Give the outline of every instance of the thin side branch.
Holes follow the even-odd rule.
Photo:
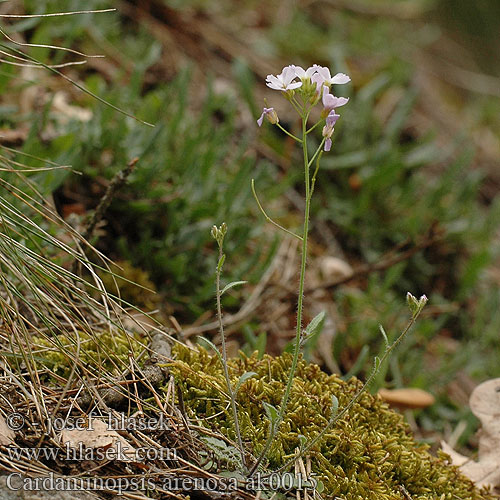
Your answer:
[[[251,186],[253,195],[260,210],[268,222],[269,222],[286,233],[302,241],[303,239],[302,237],[285,228],[270,218],[265,211],[260,202],[256,193],[254,179],[252,179],[251,182]]]
[[[91,239],[97,225],[102,219],[119,189],[123,186],[139,160],[140,159],[136,157],[129,162],[127,166],[115,175],[108,186],[104,195],[101,199],[92,216],[86,225],[82,232],[82,237],[87,243]],[[73,274],[80,275],[81,273],[81,261],[75,258],[71,271]]]
[[[134,169],[139,159],[136,157],[130,161],[126,167],[118,172],[113,178],[108,186],[104,195],[101,199],[92,216],[82,234],[83,238],[88,241],[92,236],[97,225],[102,219],[116,194],[123,186]]]

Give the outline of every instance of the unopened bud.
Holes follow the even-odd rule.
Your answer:
[[[414,316],[418,315],[426,304],[428,300],[426,296],[427,295],[423,295],[418,299],[409,292],[408,292],[406,297],[407,303],[412,314]]]
[[[273,125],[278,123],[279,122],[279,118],[274,108],[271,108],[271,111],[268,113],[266,115],[267,120]]]

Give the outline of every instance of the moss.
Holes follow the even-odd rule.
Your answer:
[[[146,271],[134,266],[130,261],[124,260],[122,261],[117,261],[116,264],[111,266],[111,270],[115,275],[108,272],[99,272],[99,275],[102,280],[105,287],[109,292],[116,295],[118,288],[121,299],[128,303],[147,311],[150,311],[157,308],[160,303],[160,296],[156,293],[156,288],[149,275]]]
[[[132,352],[136,358],[145,347],[144,342],[137,333],[132,336],[123,331],[106,332],[96,332],[93,336],[83,332],[79,333],[80,348],[79,353],[79,360],[82,365],[89,367],[99,367],[99,371],[104,371],[109,374],[118,373],[129,365],[129,357]],[[77,354],[77,343],[75,338],[61,334],[50,340],[39,337],[33,337],[34,346],[37,350],[36,359],[44,359],[39,364],[47,364],[52,372],[65,378],[70,374],[73,364],[71,360]]]
[[[416,442],[402,416],[388,407],[380,398],[365,393],[346,416],[338,422],[318,448],[311,453],[312,470],[320,476],[325,486],[324,498],[332,498],[336,495],[346,500],[373,499],[387,500],[403,498],[399,486],[404,486],[413,500],[481,500],[493,498],[485,491],[480,491],[454,467],[448,464],[445,455],[436,458],[430,454],[427,446]],[[361,387],[361,382],[354,378],[346,382],[334,375],[327,375],[316,365],[301,361],[297,370],[287,414],[269,456],[269,469],[276,469],[292,456],[294,450],[299,444],[298,436],[314,437],[328,421],[330,415],[332,395],[337,397],[341,409]],[[177,359],[170,368],[183,393],[184,404],[188,412],[206,426],[219,431],[234,440],[232,418],[226,393],[223,373],[219,360],[202,349],[195,351],[177,345],[174,350]],[[243,373],[253,371],[259,375],[246,381],[238,394],[239,417],[244,441],[255,457],[262,448],[267,434],[268,424],[262,406],[263,400],[279,407],[291,359],[289,354],[274,358],[266,356],[260,361],[256,356],[230,360],[229,365],[233,385]]]

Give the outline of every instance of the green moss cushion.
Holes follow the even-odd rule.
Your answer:
[[[379,500],[402,499],[401,486],[405,488],[413,500],[474,500],[494,498],[485,491],[480,491],[453,466],[447,464],[445,455],[437,458],[428,453],[428,446],[416,443],[402,416],[388,407],[381,399],[365,393],[345,417],[339,420],[317,449],[310,453],[312,469],[324,483],[323,498],[339,497],[346,500],[375,499]],[[330,416],[333,394],[338,398],[341,410],[360,389],[362,383],[354,378],[346,382],[334,375],[327,375],[316,365],[300,361],[298,367],[287,411],[278,436],[268,456],[267,469],[272,470],[278,468],[291,458],[299,444],[299,434],[311,439],[326,425]],[[176,360],[171,367],[171,371],[182,391],[185,407],[190,417],[234,440],[234,428],[221,364],[218,358],[201,349],[195,351],[178,345],[174,350]],[[257,457],[267,437],[268,424],[262,404],[263,400],[277,407],[281,400],[291,359],[289,354],[274,358],[265,355],[260,361],[257,357],[229,360],[229,368],[233,387],[244,372],[255,372],[259,375],[246,381],[238,392],[237,399],[241,432],[247,451]]]

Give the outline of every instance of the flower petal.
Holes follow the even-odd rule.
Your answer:
[[[335,108],[343,106],[348,103],[349,99],[349,98],[342,97],[338,97],[332,96],[334,100],[334,103],[333,108]]]
[[[323,77],[318,73],[317,72],[312,75],[311,80],[314,83],[316,83],[316,91],[317,93],[321,92],[321,88],[325,82]]]
[[[351,81],[351,78],[347,75],[343,73],[337,73],[337,74],[333,76],[330,80],[331,85],[332,84],[343,84],[347,83]]]
[[[292,80],[296,77],[296,73],[293,65],[291,65],[284,68],[283,69],[281,75],[284,86],[288,87]]]
[[[277,90],[283,90],[282,85],[278,85],[274,83],[267,82],[266,85],[272,89]]]
[[[305,77],[307,78],[311,78],[316,72],[317,74],[317,65],[314,65],[310,67],[305,71]]]
[[[330,83],[331,75],[330,71],[328,67],[324,67],[317,65],[316,68],[317,72],[322,76],[324,81],[328,82],[329,85]]]
[[[333,127],[340,117],[341,116],[337,114],[333,111],[327,116],[326,120],[326,124],[330,127]]]
[[[286,89],[281,89],[284,90],[292,90],[298,88],[302,86],[302,82],[294,82],[287,85]]]
[[[334,96],[329,93],[329,90],[327,86],[324,86],[323,89],[322,100],[324,108],[328,108],[332,109],[334,106]]]
[[[307,76],[306,74],[307,72],[300,66],[291,65],[294,68],[295,74],[296,77],[301,78],[301,79],[306,77]]]

